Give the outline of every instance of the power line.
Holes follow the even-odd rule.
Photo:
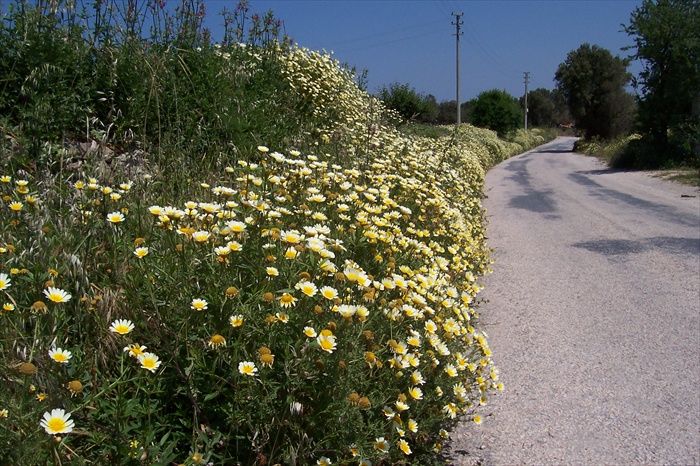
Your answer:
[[[502,60],[498,57],[496,53],[492,53],[481,41],[473,31],[474,27],[467,27],[466,30],[471,44],[476,46],[477,52],[485,59],[493,65],[495,70],[503,76],[510,79],[515,71],[502,63]]]
[[[442,34],[444,32],[437,30],[432,30],[434,31],[424,33],[401,37],[396,39],[383,41],[372,44],[362,45],[358,48],[344,49],[343,52],[354,52],[361,51],[392,44],[400,42],[417,38],[429,36],[438,34]]]
[[[357,42],[361,42],[369,39],[373,39],[381,37],[389,36],[393,35],[398,32],[405,32],[413,30],[421,30],[430,28],[443,20],[436,20],[428,23],[412,24],[414,25],[405,26],[388,31],[380,32],[363,36],[361,36],[340,41],[335,43],[336,46],[349,44]]]

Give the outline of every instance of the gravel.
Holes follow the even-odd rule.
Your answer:
[[[700,460],[700,190],[651,177],[641,172],[611,171],[594,158],[571,153],[574,138],[560,138],[535,150],[510,159],[490,170],[486,179],[489,244],[494,250],[494,273],[486,277],[481,323],[487,334],[506,389],[482,409],[483,425],[463,421],[453,432],[446,458],[449,464],[672,464],[677,465],[698,464]]]

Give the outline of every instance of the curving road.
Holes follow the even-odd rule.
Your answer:
[[[697,189],[657,179],[640,172],[616,172],[606,169],[597,159],[572,153],[574,138],[559,138],[551,143],[502,163],[487,173],[486,184],[489,244],[494,250],[494,273],[486,278],[481,318],[507,390],[483,408],[484,424],[463,423],[454,430],[447,461],[452,464],[662,464],[687,465],[700,463],[700,193]]]

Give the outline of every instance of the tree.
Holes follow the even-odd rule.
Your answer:
[[[442,101],[438,106],[439,112],[438,110],[437,123],[442,124],[456,124],[456,119],[457,107],[456,100]]]
[[[456,124],[457,118],[457,107],[456,100],[450,100],[446,101],[443,101],[438,104],[438,113],[436,121],[439,124]],[[461,118],[462,122],[469,122],[471,119],[471,113],[474,100],[463,102],[460,104],[461,109]]]
[[[482,92],[476,99],[471,110],[471,122],[476,126],[484,127],[495,130],[499,135],[503,135],[508,132],[520,126],[522,119],[522,114],[518,100],[503,90],[492,89],[488,91]]]
[[[551,90],[543,88],[539,88],[528,92],[528,124],[534,127],[551,127],[569,124],[571,119],[566,103],[561,92],[557,89]],[[524,99],[522,96],[519,100],[522,107],[524,107]]]
[[[550,90],[543,88],[539,88],[528,92],[528,122],[531,127],[550,127],[554,126],[558,123],[555,119],[555,104]],[[524,97],[519,99],[521,106],[524,106]]]
[[[700,3],[695,0],[660,0],[656,2],[646,0],[631,13],[630,24],[623,28],[634,40],[634,53],[631,58],[641,60],[644,67],[634,85],[641,93],[639,103],[639,127],[659,149],[658,153],[673,154],[677,157],[686,157],[693,153],[700,162]]]
[[[568,125],[572,122],[572,118],[567,105],[565,96],[560,89],[555,88],[551,92],[551,97],[554,104],[554,121],[559,125]]]
[[[595,45],[584,43],[576,50],[569,52],[565,61],[559,65],[555,77],[557,87],[564,95],[570,112],[578,128],[583,129],[587,138],[600,137],[608,139],[629,131],[634,110],[634,99],[624,90],[632,75],[627,72],[628,60],[613,56],[608,50]]]
[[[387,87],[385,86],[379,91],[378,96],[384,103],[388,107],[395,110],[406,120],[417,120],[422,122],[431,123],[436,120],[438,113],[438,105],[434,96],[430,95],[425,96],[419,93],[408,84],[396,83],[392,83]]]

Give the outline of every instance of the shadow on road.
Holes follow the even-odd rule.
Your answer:
[[[603,169],[599,169],[583,171],[579,171],[575,172],[576,174],[587,175],[600,175],[620,173],[626,173],[635,172],[639,170],[625,169],[621,169],[605,168]]]
[[[541,150],[535,151],[538,153],[570,153],[573,151],[570,149],[547,149],[545,150]]]
[[[512,197],[509,202],[509,205],[515,208],[527,210],[532,212],[546,214],[545,218],[551,219],[559,217],[551,214],[557,211],[556,204],[551,190],[537,190],[533,188],[531,180],[532,178],[527,169],[529,158],[525,157],[518,160],[512,161],[503,168],[513,173],[509,178],[517,183],[522,187],[525,194]]]
[[[628,205],[652,212],[665,221],[685,226],[697,227],[700,226],[697,220],[689,220],[675,209],[668,205],[653,203],[625,193],[612,189],[606,187],[586,176],[586,172],[579,171],[568,175],[570,179],[579,184],[588,188],[594,196],[607,200],[612,199],[623,202]]]
[[[685,255],[700,255],[700,238],[668,237],[662,236],[638,240],[612,240],[606,239],[574,243],[572,246],[600,254],[606,256],[622,256],[632,254],[641,253],[646,251],[661,250],[670,254]]]

